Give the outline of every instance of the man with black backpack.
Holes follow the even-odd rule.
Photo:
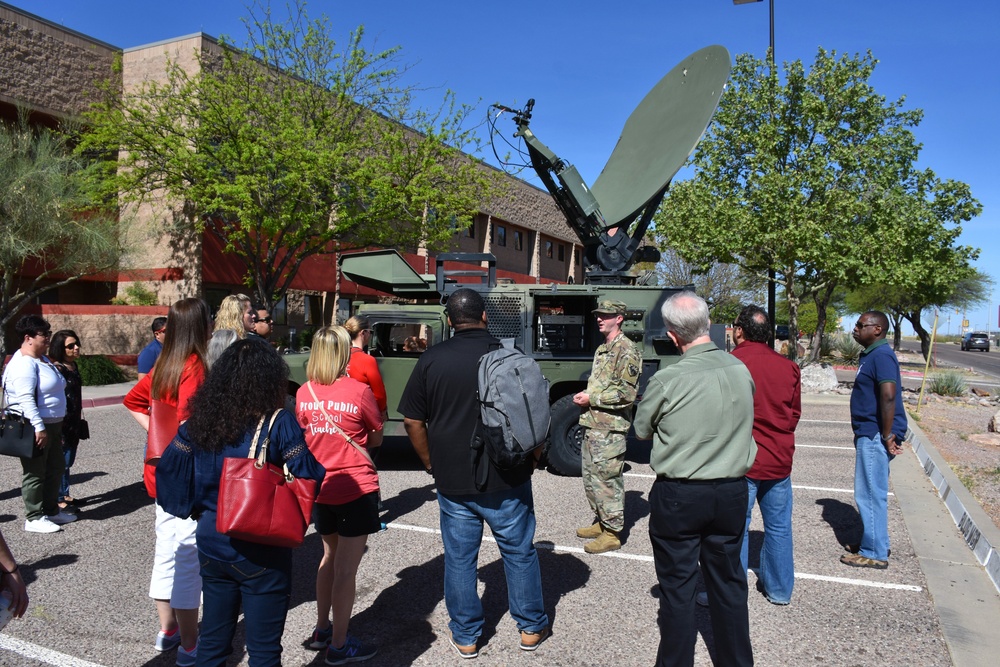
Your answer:
[[[585,551],[594,554],[621,549],[620,535],[624,527],[624,490],[623,473],[626,448],[626,435],[630,427],[641,369],[641,355],[633,342],[621,331],[627,304],[614,300],[602,300],[594,311],[599,329],[606,341],[597,348],[586,390],[573,396],[574,403],[584,409],[579,424],[586,428],[582,445],[582,473],[584,488],[594,519],[592,524],[578,529],[577,537],[592,540],[583,546]]]
[[[483,606],[477,592],[478,558],[484,522],[490,526],[505,564],[510,612],[520,632],[520,649],[532,652],[549,634],[549,620],[544,610],[538,557],[534,546],[535,520],[531,482],[534,465],[533,455],[510,468],[501,468],[480,448],[473,448],[474,437],[480,432],[479,360],[502,344],[488,332],[484,300],[477,291],[461,287],[450,296],[445,307],[449,322],[455,333],[451,338],[432,346],[420,356],[401,397],[398,409],[404,418],[404,426],[418,456],[436,483],[445,560],[444,598],[450,618],[450,642],[462,658],[476,658],[484,622]]]

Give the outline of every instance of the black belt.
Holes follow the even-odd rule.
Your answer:
[[[698,479],[676,478],[670,478],[664,475],[657,475],[656,481],[661,482],[669,482],[682,484],[713,485],[745,481],[746,477],[724,478],[710,479],[706,480]]]

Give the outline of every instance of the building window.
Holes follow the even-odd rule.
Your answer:
[[[287,325],[287,294],[278,302],[276,302],[270,312],[273,324],[283,325]]]
[[[519,230],[514,230],[514,244],[515,250],[519,251],[523,250],[523,232]]]
[[[469,224],[464,231],[464,237],[471,239],[475,239],[475,220],[469,222]]]
[[[545,246],[545,256],[550,259],[553,258],[553,242],[549,241],[546,241]]]
[[[323,322],[322,300],[320,295],[306,295],[304,298],[304,319],[306,325],[321,326]]]
[[[558,261],[562,262],[565,261],[565,246],[561,243],[558,248]]]
[[[496,244],[499,246],[506,247],[506,230],[504,226],[498,225],[496,229]]]

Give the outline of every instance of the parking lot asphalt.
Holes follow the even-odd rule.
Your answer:
[[[852,569],[838,563],[843,543],[856,540],[860,525],[852,494],[854,457],[846,396],[806,395],[793,472],[796,589],[789,607],[771,606],[755,588],[755,574],[749,574],[751,631],[757,665],[994,665],[1000,646],[995,629],[1000,621],[1000,596],[973,554],[915,454],[909,452],[893,461],[889,519],[893,556],[886,571]],[[91,396],[87,414],[94,437],[81,445],[72,480],[74,495],[85,501],[80,520],[54,535],[24,534],[19,465],[12,459],[0,459],[0,525],[28,579],[31,605],[25,619],[12,622],[0,637],[0,665],[133,666],[174,665],[173,654],[158,655],[151,646],[158,626],[152,602],[146,597],[153,544],[153,508],[140,483],[141,429],[111,396]],[[573,531],[589,517],[579,480],[539,471],[533,480],[545,601],[554,633],[534,654],[518,651],[516,628],[508,613],[502,563],[487,530],[480,559],[480,586],[487,618],[478,665],[650,665],[658,643],[656,582],[648,537],[648,492],[653,482],[646,443],[630,442],[626,480],[626,538],[623,550],[598,556],[585,555]],[[447,617],[442,598],[443,561],[434,488],[404,441],[389,442],[379,464],[388,531],[372,537],[360,569],[352,632],[380,647],[371,665],[435,665],[464,663],[448,645]],[[315,622],[314,572],[322,549],[318,536],[311,532],[295,556],[296,578],[283,640],[285,665],[322,665],[322,656],[300,646]],[[712,665],[708,611],[698,607],[697,665]],[[756,511],[750,532],[751,570],[757,565],[763,527]],[[229,664],[249,664],[240,644]]]

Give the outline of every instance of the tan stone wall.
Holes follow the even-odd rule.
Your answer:
[[[131,250],[124,266],[126,278],[128,269],[180,270],[180,279],[169,278],[135,281],[156,292],[160,304],[168,305],[179,299],[200,295],[202,290],[202,247],[200,234],[193,232],[178,234],[170,231],[186,214],[180,201],[166,196],[161,192],[150,195],[142,205],[123,207],[123,215],[131,217],[134,222],[129,228],[128,244]],[[198,56],[204,48],[215,49],[215,43],[201,34],[126,50],[122,57],[122,81],[125,94],[138,90],[146,83],[152,81],[161,83],[167,80],[167,62],[175,63],[191,74],[199,70]],[[133,281],[121,280],[118,295],[123,296]]]
[[[24,104],[44,113],[58,117],[76,117],[97,98],[97,84],[112,77],[112,65],[119,49],[29,15],[4,7],[0,7],[0,101]]]
[[[130,355],[138,353],[151,339],[150,325],[155,316],[167,316],[168,308],[164,306],[76,306],[42,305],[40,315],[50,323],[53,332],[68,328],[75,331],[82,340],[82,354]]]

